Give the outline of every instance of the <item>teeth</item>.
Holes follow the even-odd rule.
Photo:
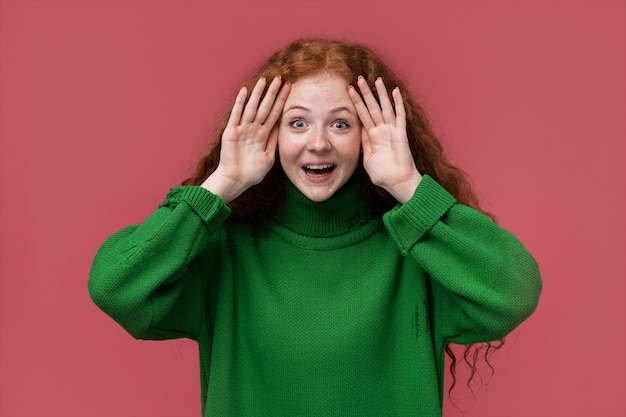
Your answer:
[[[327,169],[333,167],[333,165],[331,164],[325,164],[323,165],[309,165],[305,166],[306,169],[315,170]]]

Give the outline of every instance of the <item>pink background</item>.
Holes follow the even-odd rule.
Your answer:
[[[412,92],[421,99],[453,159],[470,173],[486,207],[534,253],[543,273],[544,291],[537,312],[508,338],[508,344],[493,357],[496,373],[474,400],[466,389],[456,393],[466,416],[625,416],[625,401],[625,113],[626,2],[622,1],[297,1],[6,1],[0,1],[0,416],[200,416],[197,346],[191,341],[136,342],[91,303],[85,287],[92,258],[104,239],[119,228],[143,220],[192,169],[219,112],[226,110],[246,74],[271,52],[297,37],[319,35],[366,43],[381,53],[407,80]],[[461,416],[447,401],[444,416]]]

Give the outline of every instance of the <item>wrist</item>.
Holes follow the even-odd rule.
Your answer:
[[[395,182],[391,188],[392,189],[387,190],[397,201],[403,204],[410,200],[414,195],[416,190],[422,179],[422,175],[416,172],[412,177],[404,181]]]
[[[218,167],[200,186],[218,196],[223,200],[225,204],[228,204],[237,198],[246,189],[236,181],[222,174],[218,165]]]

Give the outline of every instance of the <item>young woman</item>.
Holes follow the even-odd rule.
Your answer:
[[[122,229],[104,242],[93,263],[88,287],[94,302],[138,339],[191,338],[199,343],[203,415],[212,416],[441,416],[445,353],[448,343],[473,344],[501,339],[534,311],[542,287],[536,262],[517,239],[483,214],[462,171],[447,162],[422,110],[407,95],[403,83],[368,48],[333,41],[303,39],[275,53],[238,93],[230,115],[223,121],[212,149],[202,158],[194,176],[170,191],[162,205],[142,224]]]

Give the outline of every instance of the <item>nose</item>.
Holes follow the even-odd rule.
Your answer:
[[[331,142],[326,132],[322,129],[313,129],[307,143],[307,149],[311,151],[317,151],[317,152],[330,150],[332,146]]]

